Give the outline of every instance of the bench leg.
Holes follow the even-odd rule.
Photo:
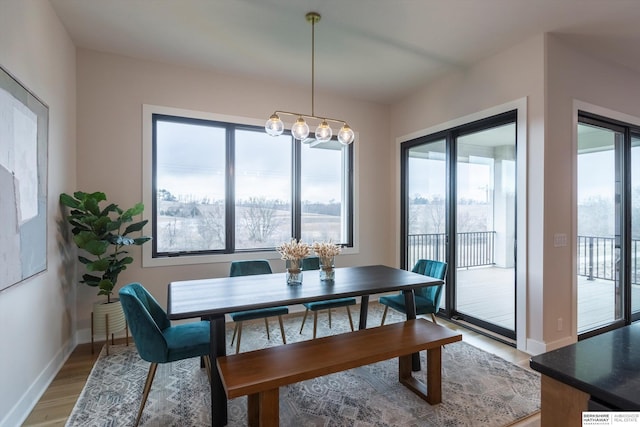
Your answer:
[[[431,404],[441,403],[442,399],[442,392],[441,387],[442,383],[441,358],[441,346],[433,349],[427,350],[427,362],[426,375],[428,394],[427,401]]]
[[[277,388],[259,393],[248,395],[247,405],[248,411],[248,426],[253,427],[279,427],[279,389]]]
[[[399,381],[408,388],[430,404],[436,404],[441,403],[442,398],[441,385],[441,346],[433,349],[427,350],[426,384],[416,379],[412,376],[412,355],[408,355],[399,357]]]

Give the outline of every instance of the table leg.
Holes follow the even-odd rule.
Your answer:
[[[369,296],[370,295],[362,295],[361,298],[360,316],[359,321],[359,329],[366,329],[367,325],[368,308]]]
[[[226,343],[225,320],[225,315],[210,317],[210,355],[212,367],[211,368],[211,414],[212,426],[221,427],[227,425],[227,400],[220,374],[217,367],[217,357],[226,355]]]
[[[411,320],[416,318],[416,312],[414,295],[413,290],[403,290],[405,301],[406,316],[407,320]],[[419,353],[413,353],[412,356],[412,371],[421,371],[421,366],[420,357]]]

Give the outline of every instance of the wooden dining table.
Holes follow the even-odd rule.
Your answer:
[[[227,424],[227,399],[215,361],[218,357],[226,355],[225,314],[240,311],[278,306],[288,306],[310,302],[347,297],[361,297],[359,329],[366,329],[369,295],[397,291],[403,292],[407,309],[407,319],[416,319],[413,289],[443,284],[442,280],[396,268],[380,265],[367,266],[336,268],[334,281],[321,281],[317,270],[304,272],[303,283],[298,286],[287,286],[285,273],[177,281],[169,283],[167,311],[169,318],[173,320],[202,317],[210,319],[211,338],[210,353],[212,365],[211,380],[211,418],[213,426],[223,426]],[[420,370],[419,356],[415,354],[413,360],[413,370]]]

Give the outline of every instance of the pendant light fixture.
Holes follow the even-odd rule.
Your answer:
[[[348,145],[354,141],[355,136],[354,132],[344,120],[334,119],[327,117],[321,117],[315,116],[314,107],[315,64],[315,24],[319,22],[321,18],[321,14],[314,12],[310,12],[306,14],[306,19],[312,26],[312,58],[311,62],[312,76],[311,107],[311,115],[282,111],[275,111],[266,122],[265,127],[265,131],[271,136],[277,136],[282,134],[285,128],[284,124],[280,116],[289,116],[297,119],[290,129],[294,139],[303,140],[309,136],[310,128],[305,119],[319,123],[315,131],[315,139],[320,142],[325,142],[330,140],[333,135],[333,131],[329,124],[332,123],[342,125],[337,134],[338,141],[344,145]]]

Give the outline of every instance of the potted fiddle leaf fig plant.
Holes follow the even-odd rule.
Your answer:
[[[65,219],[72,227],[71,231],[75,243],[82,252],[78,254],[78,259],[84,266],[86,271],[79,282],[98,289],[98,295],[105,295],[108,301],[94,304],[92,315],[92,345],[94,333],[105,332],[108,341],[109,332],[125,329],[126,324],[119,300],[111,298],[119,276],[134,261],[128,250],[133,245],[142,245],[152,238],[145,236],[130,237],[135,233],[140,233],[149,220],[135,222],[134,218],[143,212],[145,206],[140,202],[125,211],[115,204],[110,203],[103,207],[100,203],[108,201],[104,192],[89,193],[78,191],[71,195],[64,193],[60,194],[60,203],[71,209]]]

